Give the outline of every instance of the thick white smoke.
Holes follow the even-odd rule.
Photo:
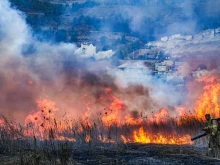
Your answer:
[[[25,16],[20,12],[11,8],[9,2],[6,0],[4,0],[0,2],[0,50],[2,55],[0,56],[2,57],[4,52],[4,57],[11,54],[15,54],[17,55],[21,53],[22,49],[23,46],[28,43],[32,41],[30,30],[24,19]]]
[[[49,95],[52,95],[52,88],[58,91],[62,88],[63,81],[62,77],[63,67],[62,62],[70,57],[74,56],[73,52],[77,49],[74,44],[66,44],[62,43],[58,44],[52,44],[44,42],[40,42],[33,37],[31,29],[25,21],[25,15],[19,11],[12,8],[7,0],[0,1],[0,86],[1,90],[0,99],[0,112],[6,113],[11,115],[13,113],[18,116],[25,116],[27,112],[34,108],[36,99],[45,94],[47,95],[44,88],[51,87]],[[28,52],[31,47],[32,51]]]
[[[169,85],[158,79],[155,79],[146,69],[146,73],[141,80],[138,72],[122,72],[116,68],[116,70],[108,69],[109,75],[101,73],[95,74],[92,72],[97,67],[98,63],[87,63],[85,59],[80,57],[80,52],[78,56],[75,52],[79,52],[74,44],[70,43],[61,43],[53,44],[45,42],[41,42],[34,38],[30,27],[26,24],[24,14],[15,9],[11,8],[9,1],[0,1],[0,87],[1,91],[0,96],[0,112],[11,114],[18,114],[23,117],[31,110],[35,111],[35,100],[41,97],[47,96],[56,102],[58,108],[70,112],[73,116],[78,115],[85,110],[85,105],[81,102],[80,98],[86,94],[93,95],[89,99],[94,105],[95,109],[101,110],[103,103],[99,102],[99,98],[102,94],[104,88],[111,87],[117,96],[119,96],[125,103],[129,111],[135,111],[144,112],[157,111],[162,107],[174,107],[180,104],[185,95],[185,91],[179,91],[171,85]],[[181,45],[177,48],[171,49],[167,46],[167,51],[171,50],[177,54],[187,49],[192,55],[199,53],[191,51],[192,46],[186,44],[182,48]],[[141,13],[136,16],[131,24],[134,28],[141,29],[137,24],[144,18]],[[106,68],[110,64],[106,60],[103,67],[101,63],[99,68]],[[95,57],[99,60],[102,53],[97,53]],[[200,51],[211,49],[209,48],[202,47]],[[169,45],[169,41],[165,44]],[[189,44],[193,44],[191,41]]]
[[[25,20],[25,14],[11,7],[8,0],[0,1],[0,87],[1,91],[0,96],[0,113],[7,115],[14,115],[20,122],[26,117],[28,113],[34,113],[36,110],[36,100],[47,98],[54,101],[61,114],[66,112],[70,114],[75,118],[81,115],[86,110],[85,105],[86,99],[83,101],[81,100],[85,94],[91,95],[90,101],[96,102],[96,93],[104,89],[107,84],[113,84],[112,77],[109,81],[98,76],[92,73],[97,66],[96,63],[89,63],[85,58],[81,58],[81,53],[74,53],[80,50],[72,43],[57,43],[41,42],[35,38],[31,28],[28,25]],[[109,55],[105,52],[98,52],[95,57],[100,58],[103,53],[109,59]],[[109,62],[104,61],[106,68],[109,64]],[[103,67],[101,62],[99,68]]]
[[[53,44],[45,42],[40,42],[33,37],[30,27],[26,24],[24,14],[10,7],[10,3],[7,1],[0,1],[0,20],[1,26],[0,30],[1,38],[1,44],[0,48],[1,52],[1,68],[0,72],[1,86],[2,91],[0,97],[1,112],[5,112],[18,114],[23,117],[28,112],[35,107],[35,100],[46,95],[57,103],[58,108],[67,110],[73,115],[79,114],[78,111],[82,111],[84,105],[79,104],[79,99],[85,92],[95,96],[95,97],[91,99],[95,103],[97,98],[95,98],[100,89],[103,84],[109,84],[110,87],[117,85],[120,89],[116,89],[116,94],[122,97],[127,105],[129,111],[143,111],[155,109],[156,111],[161,106],[174,106],[179,103],[182,93],[177,92],[165,84],[153,78],[153,77],[147,73],[143,80],[137,79],[131,80],[133,75],[135,77],[136,72],[126,76],[126,73],[117,71],[111,75],[114,79],[103,78],[102,75],[96,76],[95,74],[91,74],[86,70],[92,70],[97,66],[96,62],[87,65],[84,58],[80,58],[73,53],[78,51],[75,45],[66,43]],[[127,94],[129,88],[133,89],[135,85],[143,86],[142,93],[139,95],[135,89],[133,93]],[[100,108],[99,104],[94,106]],[[130,80],[127,76],[131,76]],[[97,53],[99,56],[101,53]],[[105,61],[105,67],[107,66]],[[28,51],[30,49],[33,51]]]

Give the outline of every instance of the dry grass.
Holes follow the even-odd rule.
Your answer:
[[[46,140],[39,139],[37,135],[39,130],[34,130],[34,126],[23,127],[12,120],[2,116],[2,120],[4,120],[4,125],[0,125],[0,155],[2,155],[2,158],[9,156],[12,160],[12,162],[16,162],[16,164],[26,165],[51,164],[63,165],[72,164],[77,164],[77,162],[73,160],[74,150],[76,148],[86,148],[86,150],[92,150],[99,145],[101,148],[105,148],[107,146],[114,146],[116,153],[115,157],[126,150],[121,138],[120,139],[120,135],[131,136],[133,131],[139,129],[141,125],[147,130],[153,133],[159,132],[165,134],[177,134],[182,135],[186,134],[195,135],[200,132],[201,129],[205,124],[195,118],[182,118],[178,120],[183,124],[179,124],[176,119],[169,118],[166,123],[150,123],[145,120],[139,125],[128,125],[118,126],[116,123],[110,124],[106,127],[99,121],[94,121],[89,123],[81,121],[75,122],[71,122],[65,121],[69,126],[61,132],[57,130],[60,122],[54,119],[54,127],[48,128],[43,129],[43,136]],[[73,138],[77,141],[74,142],[68,141],[68,138]],[[68,137],[62,140],[58,140],[57,137],[62,137]],[[108,157],[107,159],[104,154],[102,158],[104,162],[104,158],[108,163]],[[26,132],[32,132],[31,136],[26,134]],[[206,140],[200,143],[206,144]],[[114,141],[114,143],[109,143],[110,141]],[[123,145],[123,147],[119,146]]]

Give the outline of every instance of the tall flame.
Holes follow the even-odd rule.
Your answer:
[[[203,116],[206,114],[211,114],[211,116],[215,118],[220,116],[220,80],[214,77],[209,77],[211,78],[204,78],[199,81],[205,83],[205,85],[203,88],[203,92],[197,101],[194,110],[195,108],[195,113],[197,117],[197,118],[201,119],[205,117]]]
[[[33,137],[37,138],[41,140],[55,139],[60,140],[64,140],[66,139],[70,141],[75,141],[75,139],[70,137],[65,137],[59,134],[67,130],[71,133],[72,133],[72,120],[68,120],[57,121],[56,118],[56,111],[58,110],[55,106],[55,102],[52,101],[47,99],[40,99],[36,101],[38,109],[37,112],[28,115],[25,120],[25,124],[27,127],[25,134],[26,136]]]

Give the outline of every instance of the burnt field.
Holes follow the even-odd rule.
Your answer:
[[[91,152],[87,150],[83,152],[78,152],[79,155],[72,156],[74,159],[83,164],[121,164],[127,165],[126,164],[132,165],[137,164],[155,165],[158,164],[170,165],[183,164],[181,165],[188,164],[220,164],[219,160],[209,158],[204,156],[204,148],[197,148],[190,146],[166,145],[162,145],[150,144],[146,145],[136,144],[130,144],[121,146],[115,147],[109,147],[97,148]],[[86,157],[86,162],[84,161]]]
[[[108,143],[98,144],[94,146],[90,146],[89,144],[79,144],[67,142],[52,142],[46,141],[42,142],[41,147],[28,146],[28,143],[21,142],[18,141],[13,144],[5,144],[9,146],[11,145],[11,151],[9,147],[7,151],[3,149],[4,145],[1,145],[0,156],[0,160],[2,165],[38,165],[36,164],[48,165],[52,164],[57,165],[93,165],[97,164],[104,165],[118,164],[123,165],[158,165],[156,164],[165,165],[192,165],[201,164],[216,165],[220,164],[220,160],[212,158],[205,156],[206,151],[206,147],[197,147],[190,145],[171,145],[145,144],[122,144]],[[14,145],[17,144],[16,150]]]

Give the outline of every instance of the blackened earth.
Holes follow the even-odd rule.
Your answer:
[[[98,145],[92,146],[86,145],[82,146],[73,145],[73,148],[69,152],[70,154],[67,162],[61,160],[61,157],[57,156],[54,160],[48,156],[49,157],[40,157],[40,153],[36,153],[33,150],[25,151],[21,154],[21,153],[11,155],[7,155],[7,153],[0,153],[0,164],[4,165],[27,164],[46,164],[79,165],[141,165],[220,165],[220,160],[215,158],[207,157],[206,154],[206,147],[199,147],[188,145],[163,145],[149,144],[145,145],[141,144],[125,144],[121,145],[111,144],[100,144]],[[64,154],[63,158],[66,156]]]
[[[85,150],[80,152],[77,150],[73,151],[76,153],[72,157],[79,163],[89,165],[100,164],[107,165],[111,164],[130,165],[206,165],[204,164],[215,165],[220,164],[220,160],[212,158],[205,156],[206,152],[206,148],[201,148],[190,146],[168,145],[157,145],[151,144],[147,145],[135,144],[129,144],[127,145],[119,146],[116,148],[109,146],[104,146],[100,148],[97,148],[93,150]]]

